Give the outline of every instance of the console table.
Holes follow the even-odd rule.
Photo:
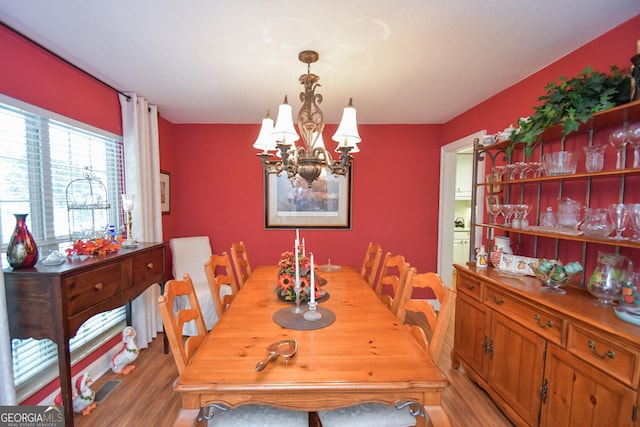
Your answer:
[[[59,373],[66,425],[73,427],[72,380],[69,340],[86,320],[99,313],[127,304],[127,324],[131,323],[130,302],[150,286],[158,282],[163,288],[166,277],[165,270],[165,243],[139,243],[135,249],[123,249],[116,253],[89,257],[85,259],[68,259],[64,264],[57,266],[47,266],[39,262],[33,268],[4,270],[10,332],[12,338],[50,339],[57,344]]]

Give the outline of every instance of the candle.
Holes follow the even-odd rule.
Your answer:
[[[306,250],[305,239],[303,236],[302,243],[302,256],[304,257],[306,254]]]
[[[296,229],[296,242],[299,241],[299,229]]]
[[[313,253],[310,253],[311,274],[310,279],[311,283],[310,288],[310,301],[311,303],[315,303],[315,279],[314,262],[314,258]]]
[[[298,249],[298,239],[296,239],[295,242],[295,281],[294,286],[299,288],[300,284],[299,268]]]

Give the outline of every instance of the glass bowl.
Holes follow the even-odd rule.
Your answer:
[[[576,172],[578,162],[579,152],[575,151],[557,151],[559,152],[544,153],[542,159],[545,171],[547,176],[554,176],[572,174]]]

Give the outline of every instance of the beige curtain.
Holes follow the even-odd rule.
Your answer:
[[[162,230],[162,219],[160,197],[160,177],[158,122],[157,106],[149,104],[145,99],[133,93],[120,96],[123,125],[125,183],[127,193],[133,193],[135,197],[134,208],[132,212],[132,237],[141,242],[159,242],[163,241]],[[157,336],[157,332],[162,330],[162,323],[159,314],[157,301],[160,294],[160,286],[152,286],[132,303],[132,323],[136,333],[136,342],[140,348],[146,348],[151,340]]]
[[[0,382],[0,406],[5,406],[16,405],[16,395],[14,386],[13,367],[10,340],[5,290],[4,273],[0,274],[0,378],[3,378]]]

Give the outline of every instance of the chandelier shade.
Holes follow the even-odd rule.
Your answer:
[[[259,153],[265,174],[280,174],[285,170],[289,179],[294,180],[300,175],[310,187],[315,180],[329,171],[336,175],[345,175],[350,171],[352,160],[351,153],[359,152],[357,144],[362,141],[357,130],[356,111],[352,104],[352,98],[344,109],[342,119],[332,139],[338,143],[335,152],[341,154],[335,161],[326,148],[322,136],[325,124],[324,114],[319,106],[323,99],[321,94],[316,94],[315,90],[319,85],[319,76],[310,73],[310,64],[316,62],[320,56],[314,51],[304,51],[299,53],[299,60],[307,65],[307,73],[300,76],[299,81],[304,87],[304,91],[300,93],[300,99],[303,103],[298,113],[298,134],[293,123],[291,107],[288,103],[287,96],[279,107],[277,120],[274,125],[268,114],[263,121],[258,137],[253,147],[262,151]],[[301,136],[303,145],[295,145]]]

